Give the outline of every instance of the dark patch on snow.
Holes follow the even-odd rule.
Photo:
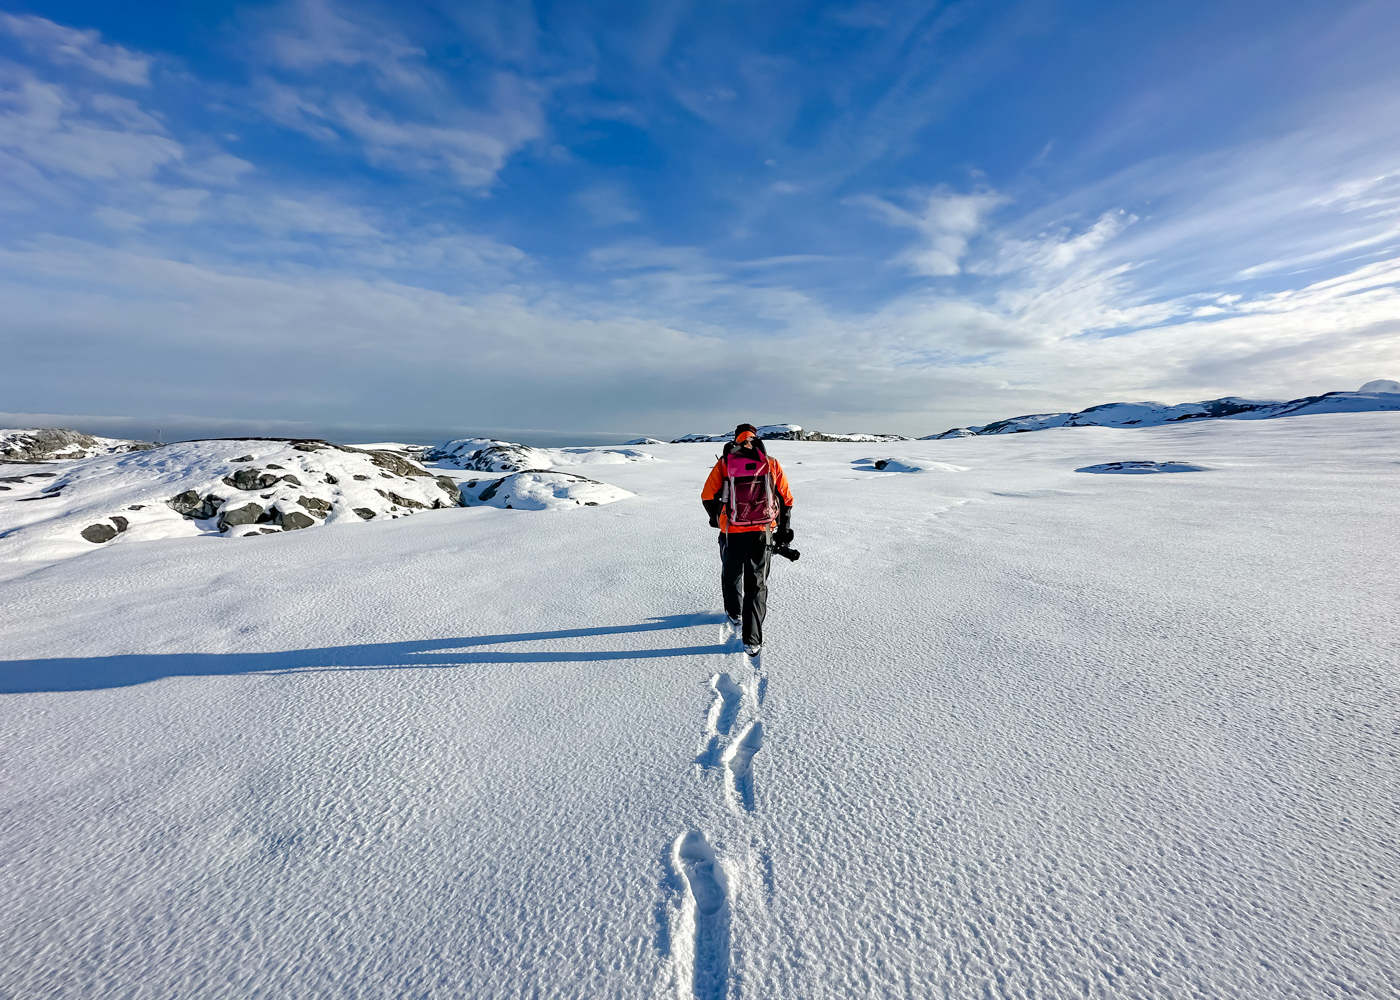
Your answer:
[[[1171,461],[1166,462],[1144,461],[1121,461],[1082,467],[1074,471],[1082,473],[1105,474],[1152,474],[1208,471],[1207,467],[1185,462]]]

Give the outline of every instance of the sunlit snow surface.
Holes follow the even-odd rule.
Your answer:
[[[717,547],[697,498],[713,446],[650,446],[658,461],[609,465],[604,479],[636,496],[568,515],[473,506],[244,542],[180,537],[101,547],[74,560],[0,564],[3,792],[0,801],[0,996],[445,998],[1260,997],[1396,996],[1400,989],[1399,751],[1400,414],[1350,414],[900,443],[900,461],[957,474],[886,475],[854,468],[870,444],[771,443],[792,481],[800,562],[774,565],[763,661],[751,666],[719,614]],[[1199,475],[1081,475],[1073,470],[1123,461],[1189,462],[1211,470]]]

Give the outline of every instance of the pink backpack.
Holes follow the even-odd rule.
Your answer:
[[[777,517],[777,508],[769,461],[766,455],[761,453],[753,457],[742,456],[736,449],[725,456],[725,496],[728,525],[735,527],[747,527],[766,526]]]

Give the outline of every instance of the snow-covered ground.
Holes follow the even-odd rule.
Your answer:
[[[1211,420],[1144,429],[1083,428],[887,445],[772,442],[793,483],[799,563],[775,562],[764,659],[753,669],[720,622],[716,545],[697,498],[714,450],[693,445],[643,447],[658,459],[607,466],[607,482],[636,496],[568,513],[456,507],[247,542],[188,537],[96,546],[79,559],[0,562],[0,774],[0,997],[646,998],[1067,997],[1303,998],[1400,995],[1399,769],[1400,413],[1342,414],[1262,421]],[[1204,471],[1169,475],[1092,475],[1075,471],[1117,462],[1187,463]]]

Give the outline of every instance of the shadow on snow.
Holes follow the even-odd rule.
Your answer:
[[[12,660],[0,660],[0,694],[95,690],[135,685],[165,678],[249,674],[307,673],[348,670],[457,667],[472,664],[584,662],[685,656],[732,652],[726,644],[711,644],[630,650],[512,652],[508,651],[469,651],[469,647],[679,629],[723,622],[722,614],[696,613],[657,617],[632,625],[340,646],[269,652],[140,654]]]

